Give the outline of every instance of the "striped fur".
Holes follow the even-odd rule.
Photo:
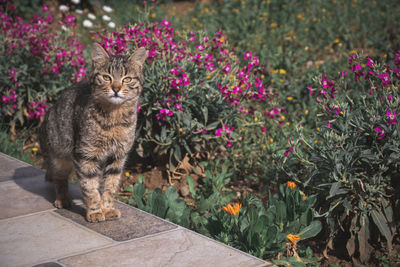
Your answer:
[[[87,209],[87,221],[95,222],[119,218],[121,213],[113,207],[114,195],[118,188],[120,178],[127,155],[132,146],[134,141],[137,116],[137,106],[144,80],[142,72],[142,67],[148,52],[142,48],[138,49],[130,57],[124,56],[109,56],[100,45],[94,44],[92,52],[92,70],[89,81],[84,81],[64,90],[59,99],[49,111],[40,129],[39,139],[42,153],[45,159],[46,179],[55,183],[56,199],[54,203],[57,208],[70,207],[71,201],[68,191],[68,177],[73,170],[76,172]]]

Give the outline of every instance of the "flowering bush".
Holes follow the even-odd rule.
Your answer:
[[[190,32],[186,34],[176,33],[170,22],[164,20],[160,23],[143,24],[132,26],[126,26],[120,31],[99,35],[103,47],[111,53],[120,54],[138,47],[145,47],[149,52],[148,63],[144,70],[145,81],[140,108],[139,119],[141,126],[137,141],[137,153],[144,157],[150,153],[162,155],[167,155],[172,170],[187,154],[192,156],[198,153],[208,151],[213,140],[221,141],[224,146],[231,147],[236,123],[240,114],[253,114],[255,105],[262,103],[269,108],[274,95],[270,89],[266,89],[260,78],[263,72],[257,57],[248,52],[245,56],[246,64],[242,67],[235,52],[229,48],[225,35],[221,30],[213,36],[207,36],[207,32],[199,33]]]
[[[362,262],[367,262],[370,256],[374,225],[378,229],[381,236],[385,238],[387,251],[391,251],[393,238],[398,229],[395,223],[395,216],[399,216],[399,187],[398,176],[400,152],[398,115],[399,111],[400,97],[398,88],[400,80],[400,52],[395,52],[394,65],[380,64],[371,58],[353,54],[348,58],[352,74],[342,71],[336,79],[331,80],[324,76],[316,78],[317,86],[307,88],[319,107],[319,131],[310,137],[301,129],[300,138],[291,140],[292,153],[287,156],[283,171],[303,184],[309,191],[318,193],[318,203],[320,216],[324,216],[330,231],[330,240],[328,244],[332,249],[332,240],[339,231],[340,226],[346,225],[345,231],[350,235],[346,247],[350,257],[357,255]]]
[[[82,54],[83,46],[70,31],[60,31],[60,26],[72,28],[74,24],[74,18],[64,13],[62,23],[54,22],[54,15],[50,14],[46,6],[43,6],[44,16],[36,14],[29,23],[24,22],[22,18],[18,17],[13,18],[0,10],[0,29],[2,33],[0,37],[1,51],[0,65],[1,109],[1,123],[9,123],[13,132],[16,125],[25,126],[41,118],[48,106],[47,102],[54,99],[58,91],[66,87],[69,82],[75,82],[85,77],[85,59]]]

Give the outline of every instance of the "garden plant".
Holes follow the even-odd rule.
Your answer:
[[[161,166],[166,174],[168,186],[152,189],[146,188],[144,175],[134,173],[136,183],[125,184],[120,193],[120,199],[139,208],[279,265],[292,266],[314,266],[346,263],[389,266],[399,264],[399,221],[400,201],[399,174],[400,54],[400,6],[394,1],[351,1],[337,0],[327,1],[305,0],[300,1],[254,0],[207,1],[190,5],[191,9],[183,9],[175,1],[118,1],[113,5],[107,1],[90,2],[88,7],[76,0],[60,6],[51,1],[37,1],[35,6],[25,1],[3,1],[0,8],[0,89],[0,151],[36,164],[40,162],[40,148],[36,143],[36,131],[46,111],[56,100],[61,90],[70,84],[85,79],[89,63],[86,59],[93,41],[97,42],[112,54],[127,54],[140,47],[145,47],[150,53],[143,70],[145,79],[141,101],[136,142],[131,152],[129,171],[135,170],[135,162],[151,166]],[[178,181],[186,186],[188,194],[173,185]],[[127,171],[127,179],[133,176]]]

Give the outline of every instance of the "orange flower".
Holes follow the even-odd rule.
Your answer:
[[[242,205],[238,203],[236,203],[232,206],[231,204],[227,204],[227,205],[222,207],[225,211],[226,212],[230,214],[231,215],[235,215],[239,212]]]
[[[292,189],[294,189],[296,186],[294,182],[288,181],[287,184],[288,187]]]
[[[302,199],[305,199],[303,200],[307,199],[307,196],[306,195],[302,195]]]
[[[289,234],[288,233],[287,238],[294,246],[296,246],[296,242],[301,239],[300,238],[298,235],[295,235]]]

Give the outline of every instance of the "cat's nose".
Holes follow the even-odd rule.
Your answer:
[[[118,93],[121,89],[121,87],[119,86],[112,86],[112,90],[116,93]]]

